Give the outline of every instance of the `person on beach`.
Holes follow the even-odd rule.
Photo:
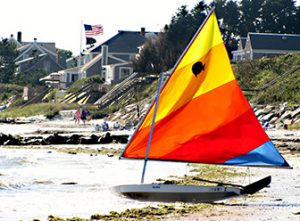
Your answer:
[[[81,113],[80,109],[77,109],[77,110],[74,115],[75,124],[77,124],[78,123],[79,125],[81,117]]]
[[[108,131],[109,130],[109,126],[107,122],[105,120],[102,124],[102,131],[105,132],[103,131]]]
[[[85,125],[86,120],[89,120],[90,118],[90,113],[88,109],[86,108],[84,108],[81,113],[81,119]]]
[[[81,119],[84,125],[85,125],[86,118],[86,114],[84,110],[82,110],[81,117]]]
[[[113,124],[113,129],[117,130],[120,129],[120,125],[118,121]]]

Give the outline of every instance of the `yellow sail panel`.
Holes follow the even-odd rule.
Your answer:
[[[153,108],[156,104],[152,106],[142,123],[135,132],[121,156],[126,158],[145,159],[145,166],[148,159],[159,160],[165,160],[217,164],[236,165],[273,166],[290,167],[284,159],[278,152],[261,126],[240,88],[233,74],[225,46],[222,42],[218,43],[215,39],[219,39],[221,35],[217,25],[217,21],[214,13],[212,13],[198,32],[177,66],[162,90],[158,106],[155,122],[152,126],[151,121],[153,117]],[[201,34],[205,30],[207,36]],[[209,29],[212,33],[206,32]]]
[[[159,121],[189,102],[195,98],[235,79],[234,75],[232,71],[226,50],[223,43],[215,14],[213,13],[209,18],[190,46],[186,53],[178,64],[161,93],[157,111],[156,122]],[[152,107],[140,127],[143,128],[151,125],[153,113],[153,107]],[[201,73],[193,73],[193,68],[198,64],[200,64],[200,69]]]
[[[180,69],[199,60],[199,58],[200,58],[207,54],[210,49],[215,46],[219,44],[223,44],[222,36],[221,36],[217,20],[217,19],[214,12],[212,14],[206,22],[201,30],[201,31],[194,40],[191,45],[189,49],[184,56],[179,64],[176,69]]]

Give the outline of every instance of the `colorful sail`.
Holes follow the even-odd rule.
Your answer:
[[[215,13],[212,12],[198,31],[181,59],[174,68],[168,80],[162,89],[160,94],[148,159],[159,160],[192,162],[214,164],[269,166],[290,167],[274,146],[256,118],[251,107],[244,96],[238,84],[231,67],[227,52],[222,39]],[[132,137],[121,157],[144,159],[154,111],[155,102],[149,110]]]

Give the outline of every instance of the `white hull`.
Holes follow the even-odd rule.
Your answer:
[[[247,194],[252,194],[269,185],[271,181],[271,177],[267,177],[263,179],[244,187],[237,187],[215,186],[199,186],[187,185],[165,184],[139,184],[125,185],[115,186],[114,189],[116,192],[130,198],[138,200],[152,201],[167,202],[174,202],[178,201],[183,202],[212,202],[222,200]]]
[[[123,195],[134,199],[151,201],[172,202],[178,201],[185,202],[210,202],[225,199],[232,197],[236,197],[241,195],[240,189],[234,187],[212,186],[187,186],[171,184],[143,184],[139,185],[123,185],[114,187],[115,191]]]

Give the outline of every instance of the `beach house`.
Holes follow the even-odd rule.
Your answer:
[[[113,84],[121,81],[133,73],[131,61],[139,52],[140,48],[145,42],[147,38],[155,37],[157,33],[146,32],[144,27],[139,31],[129,31],[121,30],[111,38],[101,44],[97,44],[87,50],[83,51],[82,55],[67,60],[67,69],[61,70],[52,75],[56,77],[59,75],[60,83],[60,87],[64,88],[68,86],[76,80],[86,78],[95,75],[99,75],[105,79],[105,84]],[[47,77],[48,81],[51,77],[50,75]]]
[[[237,50],[232,52],[233,56],[232,62],[235,62],[243,60],[251,60],[263,57],[268,57],[276,55],[294,52],[300,52],[300,35],[294,34],[284,34],[262,33],[248,33],[247,38],[241,37],[239,40],[239,45]]]

